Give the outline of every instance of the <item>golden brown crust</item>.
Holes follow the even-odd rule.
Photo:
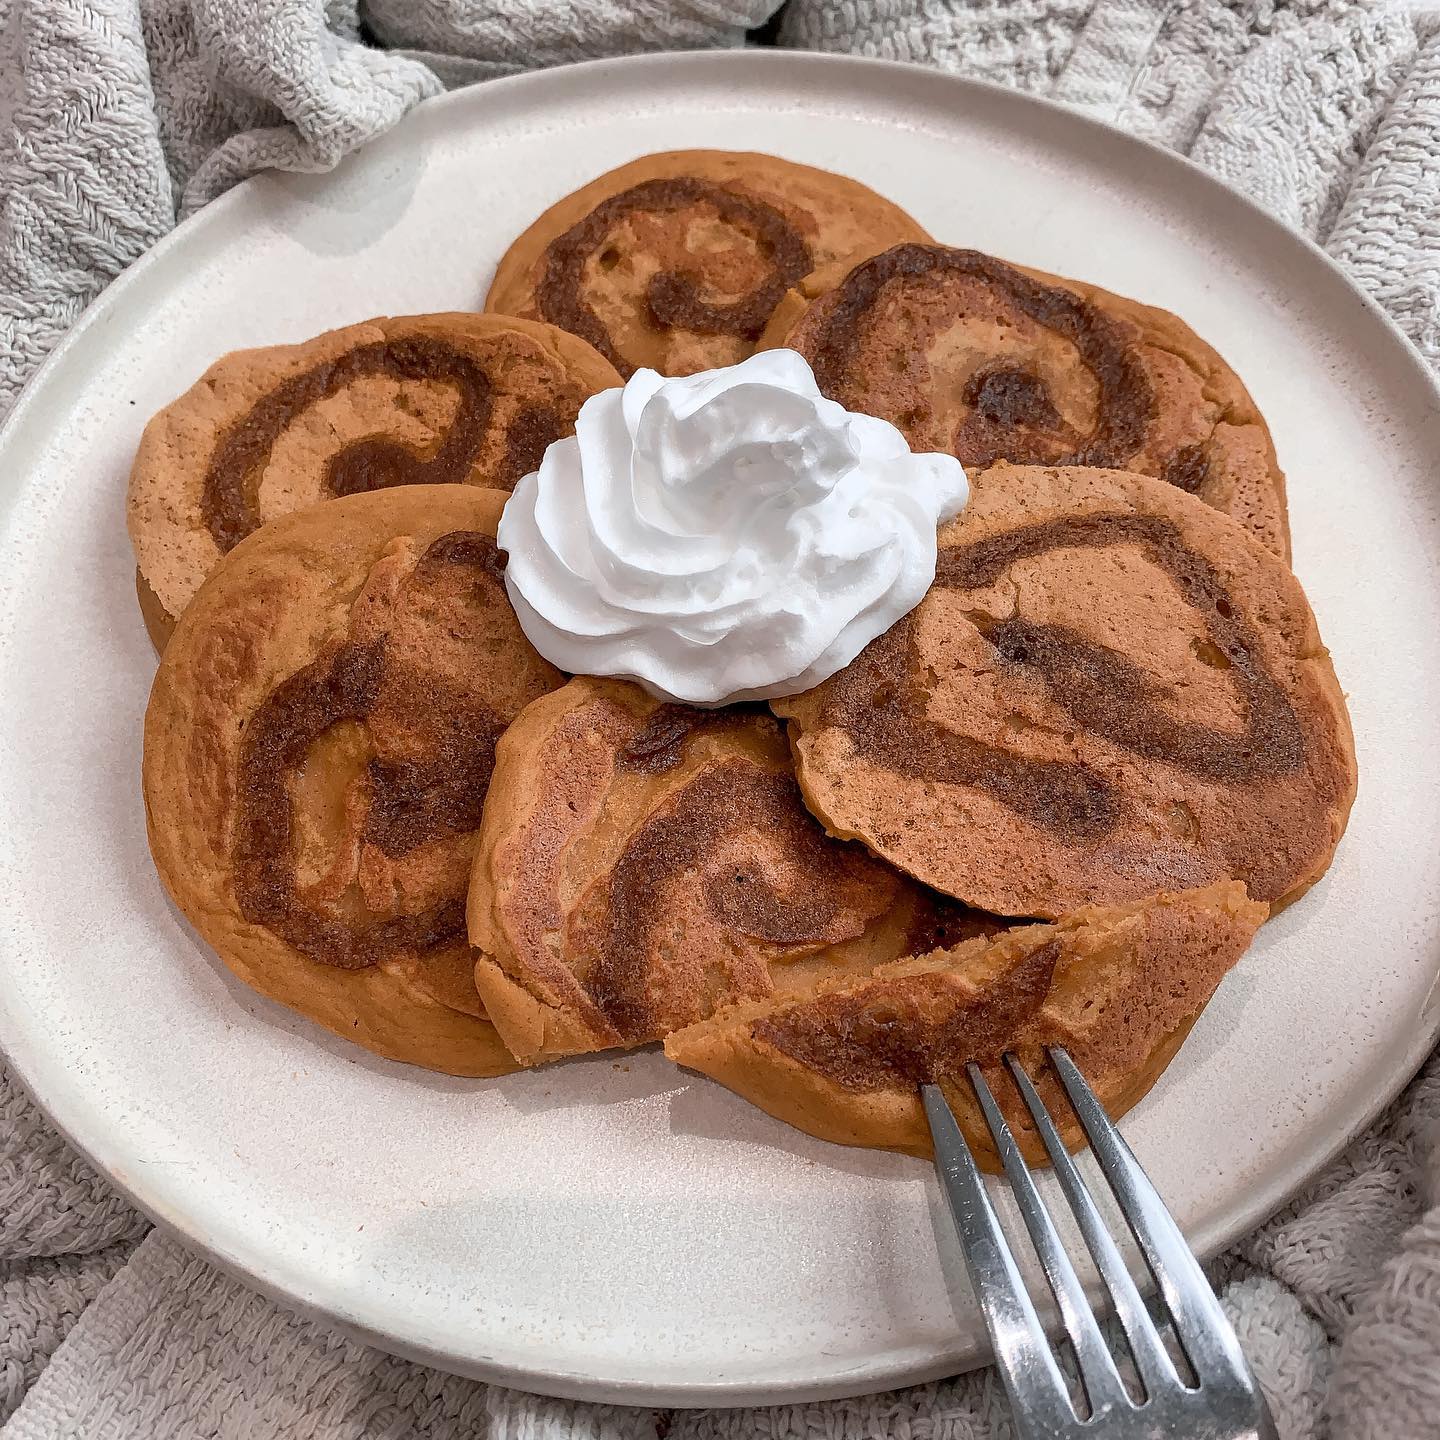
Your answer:
[[[579,406],[593,393],[620,383],[612,367],[581,340],[549,326],[493,315],[439,314],[371,320],[321,335],[303,343],[236,352],[219,359],[191,389],[152,418],[143,434],[129,481],[128,522],[141,573],[164,617],[177,617],[222,555],[264,521],[328,497],[412,483],[461,482],[506,490],[537,464],[549,440],[571,433]]]
[[[1120,468],[1168,480],[1240,522],[1273,553],[1289,558],[1284,480],[1267,426],[1244,385],[1221,357],[1174,315],[1092,286],[966,250],[908,243],[852,266],[845,261],[800,281],[776,310],[759,344],[796,348],[812,363],[822,390],[848,406],[893,421],[917,450],[952,451],[969,467],[996,462]]]
[[[137,567],[135,574],[135,585],[143,622],[157,654],[163,654],[175,627],[175,618],[168,613]]]
[[[480,1006],[464,931],[463,903],[496,737],[528,702],[559,684],[560,676],[530,649],[509,606],[493,537],[505,495],[469,485],[408,486],[331,501],[274,519],[227,555],[181,617],[159,667],[146,716],[143,780],[151,847],[157,869],[177,904],[230,968],[251,986],[381,1055],[463,1075],[497,1075],[515,1067]]]
[[[625,682],[580,678],[530,705],[502,737],[468,896],[469,934],[479,952],[475,983],[509,1048],[525,1063],[592,1050],[645,1043],[708,1015],[717,1004],[808,988],[822,975],[859,971],[932,942],[938,926],[952,935],[992,930],[999,925],[930,897],[858,848],[829,841],[801,804],[783,731],[771,716],[753,707],[709,712],[662,704]]]
[[[825,1140],[929,1155],[931,1143],[918,1092],[922,1083],[939,1083],[982,1166],[997,1170],[997,1157],[965,1070],[970,1061],[979,1065],[1029,1162],[1044,1162],[1044,1150],[1002,1062],[1008,1052],[1024,1063],[1071,1149],[1084,1142],[1044,1051],[1055,1044],[1065,1048],[1116,1119],[1152,1087],[1224,975],[1247,948],[1267,909],[1247,898],[1242,884],[1231,882],[1201,890],[1155,896],[1131,906],[1087,908],[1056,923],[1018,929],[922,958],[882,966],[870,976],[823,984],[809,997],[735,1007],[666,1039],[668,1058],[718,1080],[771,1114]]]
[[[925,240],[925,232],[898,207],[852,179],[763,154],[694,150],[648,155],[599,177],[552,206],[514,242],[501,262],[486,301],[489,310],[547,319],[589,340],[627,376],[644,365],[673,376],[736,363],[749,354],[777,301],[806,271],[852,254],[872,252],[903,240]]]
[[[1240,877],[1258,899],[1281,905],[1325,871],[1345,825],[1356,784],[1353,740],[1342,695],[1303,592],[1287,568],[1230,520],[1170,485],[1120,471],[999,466],[975,478],[970,506],[941,532],[936,584],[919,607],[824,686],[772,706],[788,719],[806,802],[834,835],[859,839],[907,872],[964,901],[995,913],[1057,916],[1085,903],[1123,903],[1152,893]]]

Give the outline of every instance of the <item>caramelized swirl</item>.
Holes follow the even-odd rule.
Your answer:
[[[1101,512],[1043,522],[940,551],[935,586],[968,591],[992,584],[1019,561],[1061,548],[1134,545],[1169,577],[1224,662],[1248,716],[1238,734],[1175,719],[1165,709],[1154,681],[1125,655],[1087,640],[1066,627],[1012,618],[978,621],[1001,666],[1038,679],[1048,696],[1080,727],[1130,752],[1208,780],[1234,785],[1273,779],[1296,771],[1305,764],[1305,737],[1290,698],[1262,663],[1260,642],[1210,563],[1187,547],[1177,527],[1162,517]],[[1103,773],[1082,763],[1032,759],[945,729],[928,720],[913,616],[887,633],[830,684],[820,722],[845,730],[859,755],[904,777],[979,788],[1035,825],[1077,842],[1096,839],[1118,827],[1124,811],[1123,796]]]
[[[482,363],[444,338],[415,334],[359,345],[279,383],[222,432],[202,482],[201,515],[216,545],[224,554],[259,526],[258,487],[275,445],[299,413],[362,379],[382,375],[401,381],[435,381],[453,388],[459,402],[445,433],[423,452],[378,434],[353,440],[328,458],[321,492],[338,496],[416,483],[457,483],[465,481],[491,430],[495,391]],[[546,445],[566,430],[561,417],[548,408],[533,406],[522,409],[507,425],[505,459],[489,484],[507,490],[537,465]]]
[[[365,777],[366,811],[358,839],[363,846],[397,859],[432,841],[471,831],[478,826],[503,722],[455,683],[414,663],[404,650],[392,648],[388,637],[340,640],[275,688],[247,721],[237,786],[235,888],[243,917],[269,929],[311,959],[343,969],[361,969],[403,952],[429,953],[464,936],[464,903],[458,896],[385,919],[356,920],[357,896],[346,894],[336,904],[307,896],[297,882],[292,790],[315,743],[346,721],[367,726],[369,751]],[[488,535],[458,531],[433,541],[405,583],[405,599],[419,608],[436,602],[440,586],[500,585],[504,561]]]
[[[976,994],[965,994],[944,972],[874,980],[855,991],[816,996],[799,1005],[756,1020],[751,1035],[846,1089],[864,1091],[897,1086],[907,1088],[963,1076],[968,1064],[993,1065],[1018,1046],[1049,995],[1062,948],[1058,941],[1051,941],[1024,955],[1006,974],[1004,982]]]
[[[836,920],[851,901],[853,888],[871,862],[828,839],[805,811],[794,778],[735,761],[710,766],[687,783],[660,813],[650,818],[631,836],[611,875],[602,948],[588,981],[591,998],[623,1040],[649,1039],[656,1023],[651,995],[652,957],[658,929],[671,918],[665,902],[667,884],[688,872],[699,872],[704,901],[713,919],[734,935],[775,947],[819,946],[832,938]],[[715,859],[726,838],[743,833],[765,834],[787,856],[787,887],[778,888],[760,857]],[[756,983],[749,993],[764,994],[767,989]]]
[[[741,728],[754,716],[763,713],[762,707],[754,704],[738,704],[718,710],[704,710],[679,703],[667,703],[659,706],[617,755],[618,770],[658,774],[674,769],[683,759],[686,743],[696,732]]]
[[[996,460],[1053,465],[1119,467],[1142,447],[1157,404],[1146,368],[1129,334],[1122,326],[1073,292],[1046,284],[978,251],[905,243],[856,267],[818,306],[815,325],[800,325],[796,344],[810,360],[822,391],[852,408],[865,409],[863,391],[871,391],[871,378],[856,374],[857,354],[865,326],[881,299],[950,277],[973,281],[1072,346],[1098,386],[1094,427],[1082,434],[1063,419],[1042,377],[1018,364],[994,363],[971,374],[962,393],[968,409],[952,438],[953,453],[966,465],[986,466]],[[928,367],[922,353],[912,358],[901,396],[891,407],[901,412],[897,423],[907,432],[928,417]]]
[[[684,270],[659,272],[650,279],[645,296],[652,324],[663,329],[681,329],[704,335],[732,335],[752,340],[758,337],[785,291],[812,268],[809,246],[784,214],[765,202],[718,184],[688,176],[644,181],[606,199],[546,248],[542,273],[535,295],[540,317],[588,341],[627,379],[636,369],[618,351],[605,325],[584,298],[586,263],[601,250],[617,223],[638,212],[668,213],[702,205],[714,210],[723,222],[749,235],[770,264],[770,274],[750,293],[722,305],[702,298],[703,275]]]
[[[751,707],[712,711],[655,703],[634,685],[580,676],[520,716],[503,743],[495,783],[507,803],[487,807],[469,895],[471,939],[482,955],[475,976],[482,1000],[521,1063],[654,1039],[736,1001],[768,997],[778,985],[841,965],[868,966],[902,953],[909,925],[927,933],[943,923],[939,915],[925,916],[912,887],[861,847],[830,839],[803,805],[783,730],[770,713]]]

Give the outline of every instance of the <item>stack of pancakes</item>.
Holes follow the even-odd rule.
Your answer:
[[[234,971],[256,988],[382,1055],[458,1074],[488,1076],[562,1057],[651,1043],[814,1135],[924,1153],[919,1084],[945,1087],[983,1159],[989,1145],[964,1076],[978,1064],[1032,1152],[1034,1141],[1001,1059],[1014,1052],[1052,1087],[1044,1046],[1065,1044],[1116,1115],[1145,1094],[1267,915],[1314,883],[1330,863],[1355,792],[1354,748],[1342,696],[1289,558],[1284,482],[1264,420],[1233,370],[1172,314],[932,239],[897,207],[854,181],[770,157],[689,151],[638,159],[559,202],[513,243],[482,313],[376,319],[293,345],[227,355],[147,426],[131,479],[129,513],[142,609],[162,658],[145,723],[144,791],[155,864],[178,905]],[[939,533],[936,581],[920,605],[825,684],[781,701],[705,711],[659,702],[630,683],[559,673],[530,647],[509,605],[495,532],[507,492],[573,424],[583,400],[645,366],[686,375],[783,344],[805,355],[827,395],[898,425],[914,449],[954,452],[971,473],[972,503]]]

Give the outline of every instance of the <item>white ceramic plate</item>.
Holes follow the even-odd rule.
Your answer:
[[[936,1189],[925,1164],[813,1142],[651,1053],[574,1062],[492,1083],[445,1079],[370,1058],[243,989],[200,944],[164,898],[148,859],[139,791],[140,723],[154,661],[137,612],[123,514],[125,475],[143,421],[228,348],[299,339],[369,315],[473,306],[507,243],[542,207],[599,172],[657,147],[759,148],[849,173],[894,197],[940,237],[1105,285],[1177,311],[1233,361],[1270,419],[1290,484],[1296,562],[1350,695],[1363,779],[1349,834],[1326,881],[1264,930],[1157,1087],[1123,1127],[1199,1249],[1210,1252],[1272,1209],[1400,1088],[1435,1037],[1440,779],[1433,748],[1440,703],[1440,496],[1434,478],[1440,410],[1431,380],[1398,335],[1317,251],[1190,166],[1058,108],[920,70],[814,57],[745,54],[647,58],[509,79],[433,102],[329,177],[270,176],[243,186],[181,229],[107,292],[27,391],[0,442],[0,1034],[15,1067],[62,1130],[151,1215],[251,1282],[386,1347],[451,1369],[553,1393],[643,1403],[746,1403],[856,1393],[953,1372],[984,1357],[983,1330],[967,1297],[951,1298],[936,1259]]]

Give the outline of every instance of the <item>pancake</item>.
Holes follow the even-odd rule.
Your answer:
[[[651,1041],[708,1015],[720,1004],[809,988],[819,975],[859,970],[950,938],[997,929],[1002,923],[929,896],[860,849],[828,840],[800,802],[784,733],[772,717],[757,708],[705,711],[661,703],[626,682],[580,678],[529,706],[500,740],[469,893],[469,934],[479,952],[474,981],[507,1046],[523,1063]]]
[[[611,366],[581,341],[551,327],[493,316],[446,314],[370,320],[296,344],[236,352],[219,359],[191,389],[151,419],[142,437],[130,478],[128,523],[139,566],[142,610],[158,646],[220,557],[267,520],[324,498],[408,484],[461,482],[508,490],[538,464],[549,441],[572,433],[579,406],[593,393],[620,383]]]
[[[969,467],[982,468],[1001,460],[1024,464],[1120,468],[1164,479],[1240,522],[1267,548],[1288,559],[1289,541],[1284,482],[1266,424],[1242,382],[1218,354],[1175,316],[1083,283],[1008,264],[976,251],[906,243],[854,266],[838,263],[799,282],[775,311],[761,344],[795,348],[810,361],[822,392],[849,407],[895,422],[916,451],[949,451]]]
[[[136,593],[143,621],[157,653],[162,653],[175,629],[176,619],[166,609],[137,567],[135,574]]]
[[[529,647],[508,604],[494,533],[505,495],[476,486],[411,486],[334,500],[273,520],[226,556],[180,619],[157,672],[145,721],[143,781],[151,849],[159,874],[176,903],[231,970],[251,986],[377,1054],[461,1075],[494,1075],[515,1067],[479,1002],[464,926],[464,899],[498,734],[528,703],[558,685],[561,677]]]
[[[1353,743],[1343,698],[1304,594],[1286,566],[1231,520],[1165,482],[1117,471],[997,466],[975,478],[969,507],[940,531],[936,582],[919,606],[822,687],[771,704],[788,720],[806,802],[834,836],[859,839],[903,870],[970,905],[1004,914],[1056,917],[1087,903],[1124,903],[1152,893],[1241,878],[1256,899],[1278,906],[1294,898],[1326,870],[1346,821],[1356,785]]]
[[[693,150],[649,155],[603,175],[550,207],[512,244],[498,268],[486,302],[489,310],[550,321],[590,342],[627,378],[642,366],[672,377],[737,363],[751,353],[777,302],[807,271],[845,257],[928,236],[907,214],[865,186],[838,175],[762,154]]]
[[[1001,1058],[1012,1052],[1025,1067],[1071,1150],[1085,1141],[1043,1047],[1063,1046],[1115,1119],[1152,1088],[1223,977],[1248,946],[1267,909],[1247,899],[1243,885],[1230,881],[1207,889],[1157,896],[1127,907],[1089,907],[1050,925],[1025,927],[928,956],[882,966],[871,976],[824,983],[812,996],[739,1006],[668,1037],[665,1049],[670,1059],[715,1079],[769,1113],[821,1139],[928,1156],[932,1151],[918,1086],[934,1082],[942,1088],[979,1163],[998,1170],[998,1158],[966,1073],[967,1063],[979,1065],[1028,1161],[1044,1163],[1044,1148]]]

